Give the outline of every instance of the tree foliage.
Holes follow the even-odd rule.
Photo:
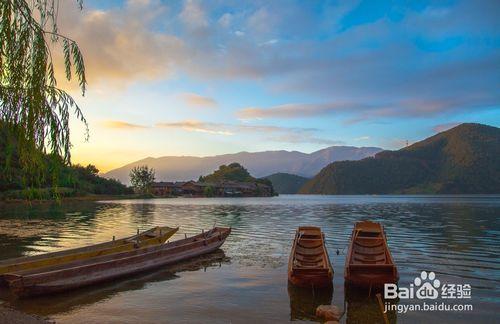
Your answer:
[[[130,173],[130,180],[132,185],[137,192],[144,193],[149,193],[152,185],[155,179],[155,173],[154,169],[144,165],[142,166],[137,166],[132,169]]]
[[[296,194],[301,188],[309,179],[304,177],[292,174],[286,173],[276,173],[263,178],[269,180],[272,184],[275,191],[280,194]]]
[[[500,128],[477,124],[463,124],[444,132],[436,135],[397,151],[384,151],[377,154],[373,157],[357,161],[345,161],[335,162],[327,166],[301,189],[301,193],[328,194],[421,194],[500,193]]]
[[[79,48],[75,41],[60,34],[57,26],[58,0],[1,0],[0,5],[0,120],[9,130],[10,142],[16,143],[19,166],[23,172],[26,185],[32,185],[36,182],[42,182],[41,175],[46,168],[44,153],[49,153],[61,158],[66,165],[70,163],[70,117],[72,113],[87,127],[86,121],[78,105],[66,91],[57,87],[51,48],[59,49],[63,53],[66,78],[70,80],[75,75],[83,96],[86,88],[85,68],[83,58]],[[8,149],[3,172],[10,173],[13,169],[9,168],[14,152]],[[82,0],[76,0],[78,6],[82,9]]]
[[[204,182],[213,182],[215,183],[223,181],[253,182],[257,180],[250,175],[248,171],[244,167],[238,163],[232,163],[228,165],[221,165],[218,170],[214,171],[212,174],[199,178],[199,181]]]
[[[214,197],[215,195],[215,191],[214,187],[210,186],[208,186],[204,188],[204,192],[203,193],[205,197]]]
[[[59,156],[52,154],[39,154],[44,167],[40,172],[40,177],[36,187],[32,186],[27,186],[23,177],[24,173],[19,164],[17,142],[9,139],[9,130],[3,126],[0,121],[0,168],[4,168],[7,153],[12,155],[10,162],[10,171],[8,174],[4,172],[0,172],[0,197],[5,196],[15,198],[35,198],[51,199],[64,195],[78,196],[88,194],[109,194],[114,195],[131,193],[131,190],[116,180],[103,178],[99,176],[99,170],[93,165],[82,166],[80,165],[67,165]],[[42,195],[38,193],[47,193]]]

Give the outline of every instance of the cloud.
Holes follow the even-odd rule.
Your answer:
[[[195,29],[207,27],[208,23],[205,12],[198,1],[194,0],[186,0],[183,8],[180,14],[181,19],[187,27]]]
[[[225,13],[219,18],[218,22],[222,27],[227,28],[230,26],[233,19],[233,15],[229,13]]]
[[[365,141],[370,139],[370,136],[362,136],[357,138],[353,139],[356,141]]]
[[[495,101],[489,93],[485,94],[472,94],[470,93],[458,98],[417,99],[412,99],[388,101],[378,104],[371,104],[363,102],[341,102],[319,103],[310,104],[304,103],[300,104],[294,103],[280,105],[263,108],[264,107],[249,107],[241,109],[235,113],[240,120],[265,119],[267,118],[282,119],[311,118],[332,115],[346,118],[345,124],[352,124],[361,122],[361,121],[403,117],[411,117],[422,118],[441,114],[453,111],[465,111],[471,108],[475,108],[476,110],[487,109],[493,105],[495,105]]]
[[[213,107],[217,106],[217,103],[215,99],[208,97],[203,96],[193,93],[185,93],[181,95],[184,100],[188,105],[198,107]]]
[[[316,135],[320,130],[313,128],[284,127],[268,125],[240,125],[221,123],[204,122],[195,120],[184,120],[186,121],[157,123],[154,127],[172,129],[180,129],[192,132],[198,132],[217,135],[232,136],[237,134],[242,135],[257,135],[263,137],[263,139],[270,141],[292,143],[309,143],[331,145],[341,144],[344,142],[318,137]]]
[[[255,11],[247,20],[248,28],[254,32],[267,33],[271,30],[273,22],[275,17],[269,12],[267,8],[263,7]]]
[[[141,129],[150,128],[147,126],[129,123],[127,122],[112,120],[108,120],[110,121],[105,121],[102,123],[104,127],[108,128],[117,129],[126,129],[130,130],[135,129]]]
[[[157,123],[154,127],[163,128],[178,129],[182,129],[187,131],[196,132],[206,133],[219,135],[230,136],[235,134],[230,131],[222,129],[221,124],[216,123],[212,123],[202,122],[194,120],[185,120],[187,121],[173,122],[169,122]]]
[[[285,104],[266,108],[254,107],[243,108],[237,112],[237,117],[245,120],[252,119],[275,118],[297,118],[321,116],[339,112],[351,110],[355,108],[352,104],[342,103],[305,104],[300,104],[292,103],[290,104]]]
[[[447,123],[435,125],[433,128],[433,131],[437,133],[443,132],[457,126],[461,124],[460,122],[450,122],[452,123]]]
[[[270,46],[275,44],[278,43],[279,40],[275,39],[271,39],[271,40],[266,41],[259,44],[259,46]]]
[[[60,3],[59,26],[61,32],[75,40],[78,44],[84,56],[87,79],[91,88],[102,84],[108,87],[121,87],[139,81],[146,81],[164,79],[174,73],[173,66],[183,61],[185,56],[185,43],[179,37],[152,30],[151,26],[168,13],[168,9],[158,1],[136,1],[127,1],[124,7],[104,11],[84,8],[83,12],[79,11],[74,3],[65,1]],[[58,49],[52,51],[56,64],[58,81],[64,85],[64,72],[62,51]]]
[[[498,41],[498,1],[466,1],[449,4],[413,6],[388,5],[376,19],[348,24],[344,18],[363,8],[364,3],[332,6],[325,4],[320,12],[316,6],[277,1],[267,2],[232,2],[230,14],[225,1],[215,2],[184,1],[181,6],[168,6],[159,0],[141,1],[127,1],[122,8],[78,11],[73,4],[61,3],[60,30],[79,42],[84,55],[90,87],[100,83],[107,85],[127,85],[133,82],[163,80],[176,76],[196,81],[233,80],[257,81],[271,93],[313,96],[326,105],[305,103],[304,108],[283,108],[279,118],[286,118],[285,111],[296,117],[342,113],[349,122],[384,119],[402,116],[432,117],[443,113],[474,112],[480,109],[498,109],[500,76],[495,68],[499,61]],[[265,107],[249,107],[242,115],[269,118],[279,113],[280,109],[267,112]]]

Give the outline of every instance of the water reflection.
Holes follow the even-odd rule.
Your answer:
[[[500,280],[500,196],[452,197],[422,197],[359,196],[341,197],[313,196],[284,196],[261,199],[160,199],[125,201],[72,203],[55,206],[46,205],[22,206],[0,206],[0,259],[67,248],[110,240],[112,236],[121,237],[158,225],[181,226],[174,239],[196,234],[215,225],[233,227],[232,233],[222,248],[231,260],[231,265],[211,274],[210,281],[200,270],[185,281],[193,284],[202,294],[193,307],[192,287],[175,285],[153,289],[147,283],[131,292],[128,307],[148,318],[148,322],[154,322],[153,313],[160,316],[169,302],[169,310],[186,318],[179,318],[191,323],[208,313],[222,322],[233,322],[242,314],[256,321],[273,319],[278,322],[301,317],[312,320],[312,306],[305,305],[311,299],[287,290],[286,267],[295,229],[301,225],[321,226],[326,236],[326,243],[335,272],[334,281],[334,304],[341,306],[345,297],[349,310],[349,321],[363,323],[362,313],[380,315],[376,301],[359,296],[344,295],[342,273],[350,235],[354,222],[365,219],[382,222],[385,227],[389,245],[400,274],[400,284],[407,285],[423,270],[434,271],[441,281],[459,284],[472,284],[473,290],[474,314],[469,314],[479,321],[493,322],[500,302],[499,284]],[[93,312],[97,323],[111,307],[123,322],[134,323],[134,318],[126,319],[121,312],[120,303],[125,292],[119,292],[87,305],[85,311],[77,305],[85,302],[85,296],[79,296],[69,307],[64,297],[57,299],[52,313],[57,320],[73,321],[85,317],[86,312]],[[401,322],[426,322],[425,314],[416,312],[397,316]],[[449,313],[431,314],[442,321],[455,322],[463,318]],[[184,297],[183,312],[179,312],[178,300]],[[33,313],[44,311],[33,306]],[[89,289],[88,294],[93,295],[93,289]],[[147,302],[139,298],[149,298]]]
[[[288,284],[288,292],[290,300],[290,318],[292,321],[297,320],[305,320],[320,321],[321,319],[317,318],[315,314],[316,312],[316,308],[321,305],[329,305],[332,303],[333,287],[323,288],[324,289],[312,288],[303,288]]]
[[[209,268],[219,268],[224,264],[229,264],[230,260],[221,249],[212,253],[155,271],[131,276],[125,279],[120,279],[113,282],[90,287],[86,287],[68,292],[47,296],[36,297],[25,299],[16,299],[4,291],[2,291],[4,299],[8,299],[11,305],[25,312],[48,316],[81,308],[110,299],[121,293],[143,289],[148,285],[156,282],[160,282],[177,279],[182,272],[193,271],[205,271]]]
[[[367,290],[361,289],[356,289],[345,287],[345,294],[344,298],[346,313],[345,315],[347,324],[367,323],[378,324],[385,324],[385,322],[380,305],[375,293],[369,295]],[[389,323],[397,323],[397,314],[394,310],[386,313]]]

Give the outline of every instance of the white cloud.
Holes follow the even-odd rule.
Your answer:
[[[136,124],[128,123],[128,122],[112,120],[109,120],[107,121],[102,122],[102,125],[107,128],[116,129],[124,129],[129,130],[150,128],[147,126]]]
[[[190,28],[203,28],[208,26],[208,21],[205,12],[198,1],[194,0],[185,0],[184,7],[180,15],[181,20]]]
[[[216,100],[210,97],[203,96],[193,93],[185,93],[181,95],[184,100],[187,104],[191,106],[202,107],[213,107],[217,106],[217,104]]]
[[[230,26],[233,19],[233,15],[229,13],[225,13],[219,18],[218,22],[222,27],[227,28]]]
[[[283,127],[267,125],[240,125],[220,123],[204,122],[196,120],[186,120],[177,122],[165,122],[154,125],[159,128],[176,129],[180,129],[192,132],[198,132],[216,135],[231,136],[237,134],[257,135],[268,141],[291,143],[308,143],[332,145],[341,144],[342,142],[325,138],[320,138],[315,135],[320,130],[312,128]]]
[[[148,26],[156,20],[167,11],[166,7],[157,1],[136,1],[128,1],[124,8],[105,11],[97,10],[84,10],[80,12],[73,3],[61,2],[59,17],[59,26],[62,33],[76,40],[84,56],[87,77],[90,87],[95,87],[102,82],[107,86],[116,86],[120,87],[137,81],[163,79],[174,73],[173,66],[184,60],[186,51],[184,41],[174,36],[150,30]],[[53,54],[56,61],[56,70],[59,83],[64,82],[64,75],[62,51],[54,47]]]

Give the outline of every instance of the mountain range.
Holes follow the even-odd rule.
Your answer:
[[[275,173],[264,178],[270,180],[273,186],[275,192],[279,194],[296,194],[304,185],[309,179],[309,178],[299,176],[287,173]]]
[[[480,194],[500,193],[500,128],[479,124],[465,123],[399,150],[378,152],[375,156],[355,161],[340,161],[329,164],[303,186],[299,192],[307,194],[432,194],[465,194],[469,193]]]
[[[205,157],[183,156],[168,156],[155,158],[149,157],[126,165],[108,172],[102,176],[116,179],[128,185],[130,171],[134,166],[147,165],[155,169],[157,181],[182,181],[196,179],[201,175],[211,173],[221,165],[237,162],[246,167],[252,176],[259,178],[280,172],[288,173],[305,177],[311,178],[331,162],[347,160],[358,160],[371,156],[383,150],[381,148],[371,147],[332,146],[309,154],[296,151],[285,151],[243,152]]]

